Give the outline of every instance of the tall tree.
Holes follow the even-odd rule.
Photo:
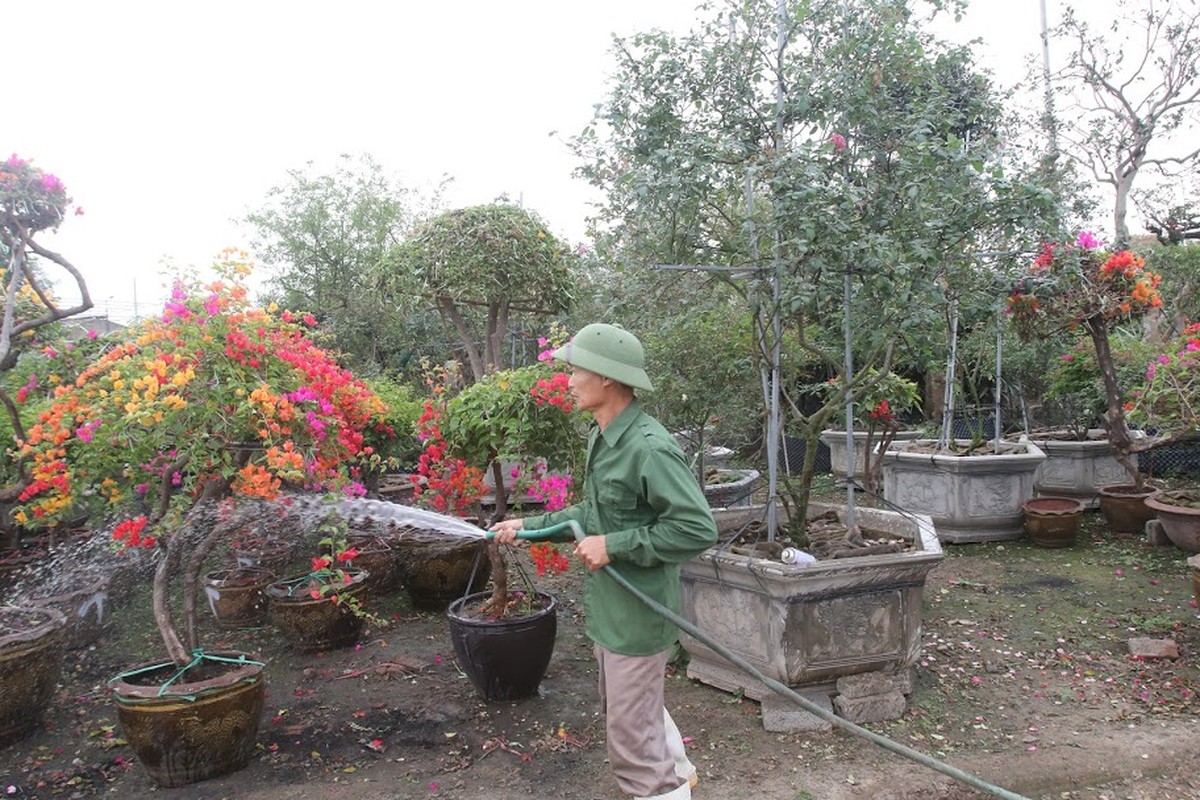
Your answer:
[[[886,375],[900,354],[924,367],[930,360],[948,297],[973,298],[990,304],[991,275],[973,257],[980,249],[1005,250],[1024,224],[1053,202],[1049,192],[1006,174],[1002,164],[999,104],[987,81],[973,69],[969,50],[942,46],[921,30],[907,3],[897,0],[823,0],[783,3],[759,0],[721,9],[682,38],[654,31],[615,41],[612,90],[593,123],[574,141],[583,176],[606,192],[607,201],[594,225],[610,255],[636,262],[704,265],[732,277],[758,318],[763,360],[779,338],[767,322],[777,316],[806,372],[793,372],[782,381],[791,428],[810,441],[799,494],[805,494],[819,435],[846,400],[835,393],[820,407],[806,407],[794,390],[842,369],[843,279],[851,275],[854,350],[860,375]]]
[[[440,205],[445,182],[426,194],[389,178],[372,156],[341,155],[333,171],[321,171],[310,161],[304,169],[288,170],[286,182],[270,190],[263,205],[244,219],[257,233],[252,245],[257,257],[273,269],[268,285],[274,299],[286,307],[309,310],[333,333],[335,346],[358,362],[359,367],[399,368],[412,353],[414,326],[420,327],[420,314],[386,305],[379,295],[367,290],[374,272],[387,250],[402,241],[417,223]]]
[[[1192,0],[1161,0],[1154,2],[1120,0],[1116,17],[1104,29],[1094,30],[1075,9],[1068,8],[1054,35],[1070,49],[1067,64],[1052,76],[1058,118],[1070,123],[1058,125],[1062,153],[1091,174],[1097,182],[1111,186],[1113,194],[1113,225],[1117,247],[1129,245],[1130,235],[1127,220],[1130,193],[1140,172],[1150,167],[1169,177],[1192,168],[1200,153],[1193,136],[1179,136],[1200,121],[1200,7]]]

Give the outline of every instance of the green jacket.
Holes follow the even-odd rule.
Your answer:
[[[713,517],[697,481],[674,438],[635,401],[602,430],[594,425],[590,434],[584,481],[584,500],[564,510],[525,518],[525,528],[541,528],[573,519],[589,534],[604,534],[612,567],[636,587],[676,613],[680,610],[679,565],[717,543],[717,531]],[[584,588],[587,636],[602,647],[624,655],[650,655],[664,650],[678,639],[678,628],[654,612],[602,570],[587,573]]]

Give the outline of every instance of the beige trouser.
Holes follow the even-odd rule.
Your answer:
[[[671,723],[672,740],[668,742],[664,696],[664,674],[670,650],[649,656],[624,656],[595,645],[594,650],[599,667],[599,695],[606,717],[606,738],[610,764],[621,790],[637,798],[669,800],[689,800],[691,796],[689,784],[677,774],[676,763],[682,752],[682,741]]]

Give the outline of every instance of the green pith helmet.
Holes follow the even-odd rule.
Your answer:
[[[576,333],[572,340],[552,352],[553,358],[595,373],[631,387],[651,391],[653,387],[644,369],[644,353],[642,345],[633,334],[619,326],[601,323],[594,323],[586,326]]]

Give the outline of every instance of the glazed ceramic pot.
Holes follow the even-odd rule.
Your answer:
[[[1,606],[0,611],[0,747],[33,733],[40,725],[53,696],[63,665],[67,619],[63,613],[52,608],[31,606]]]
[[[358,642],[364,627],[364,620],[347,600],[360,600],[365,592],[368,574],[364,571],[346,570],[351,582],[338,587],[339,603],[328,596],[312,597],[312,590],[320,591],[321,584],[315,583],[309,574],[274,582],[266,588],[272,622],[284,635],[292,649],[298,652],[313,652],[350,646]]]
[[[152,662],[135,666],[110,681],[123,734],[137,756],[137,760],[160,787],[177,787],[219,776],[244,768],[253,754],[265,696],[263,664],[240,652],[224,651],[205,654],[183,670],[172,661]]]
[[[207,573],[203,578],[203,589],[211,611],[219,624],[224,627],[235,628],[256,627],[264,624],[267,608],[266,587],[276,580],[276,575],[268,569],[260,567],[238,567]]]
[[[1023,510],[1026,532],[1034,543],[1042,547],[1057,548],[1071,546],[1076,540],[1085,506],[1083,501],[1074,498],[1060,497],[1038,497],[1026,501],[1023,505]]]
[[[466,612],[491,596],[491,592],[479,592],[454,601],[447,610],[452,641],[460,666],[470,679],[480,695],[486,700],[503,701],[518,699],[535,695],[548,666],[553,650],[557,628],[557,601],[552,595],[539,592],[540,608],[527,615],[510,618],[477,618]]]

